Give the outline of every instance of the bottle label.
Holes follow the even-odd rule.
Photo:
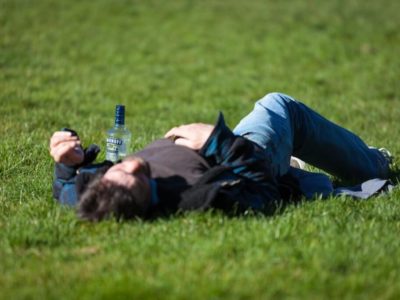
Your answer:
[[[115,138],[107,138],[106,151],[106,159],[110,161],[115,162],[119,160],[119,148],[122,146],[123,142],[121,139]]]
[[[109,138],[111,137],[107,138],[107,144],[122,145],[123,141],[121,139],[115,138]]]

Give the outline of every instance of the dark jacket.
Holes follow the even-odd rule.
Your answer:
[[[164,139],[156,141],[134,155],[141,157],[149,163],[151,171],[151,176],[156,188],[157,198],[152,209],[156,211],[201,210],[216,208],[229,212],[242,212],[248,209],[265,212],[273,210],[282,197],[289,197],[297,193],[296,182],[291,178],[275,179],[270,171],[270,162],[262,149],[252,142],[240,136],[235,136],[225,124],[223,116],[221,113],[214,130],[200,151],[196,152],[186,147],[175,145],[172,141]],[[78,168],[72,168],[56,163],[55,178],[53,189],[54,197],[64,204],[74,205],[78,202],[79,195],[96,172],[103,172],[111,165],[108,161],[101,164],[87,164]]]

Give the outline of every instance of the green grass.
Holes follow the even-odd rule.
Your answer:
[[[356,132],[369,144],[386,147],[399,156],[400,84],[400,20],[398,16],[400,5],[397,0],[271,1],[258,0],[204,1],[175,0],[171,1],[56,1],[0,0],[0,299],[101,299],[118,298],[151,299],[242,299],[295,298],[398,299],[400,295],[400,194],[398,189],[390,195],[362,201],[340,198],[303,203],[272,217],[249,216],[229,218],[219,214],[190,214],[149,222],[141,222],[88,224],[77,220],[72,210],[58,206],[51,198],[52,163],[48,153],[48,139],[53,131],[66,126],[75,128],[86,142],[104,145],[104,133],[112,124],[114,104],[121,102],[127,105],[127,124],[134,134],[134,151],[161,135],[172,126],[195,121],[214,122],[220,109],[231,127],[252,107],[253,102],[268,92],[279,91],[295,96],[331,119]],[[394,180],[398,177],[399,169],[395,168]]]

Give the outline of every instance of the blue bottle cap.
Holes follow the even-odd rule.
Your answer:
[[[124,125],[125,123],[125,106],[123,105],[116,105],[115,116],[115,124],[120,125]]]

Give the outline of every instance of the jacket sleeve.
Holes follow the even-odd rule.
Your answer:
[[[56,162],[54,171],[53,192],[53,197],[57,200],[62,204],[65,204],[70,206],[74,206],[77,202],[77,195],[75,185],[75,181],[77,173],[77,168],[64,165]]]
[[[55,164],[54,172],[53,191],[53,197],[61,203],[66,205],[73,206],[77,205],[78,199],[78,195],[76,187],[76,183],[78,171],[85,169],[86,166],[90,165],[95,159],[100,150],[98,146],[93,144],[84,150],[84,162],[78,166],[68,166],[64,164],[58,163]],[[88,168],[93,172],[97,169],[95,168]]]

